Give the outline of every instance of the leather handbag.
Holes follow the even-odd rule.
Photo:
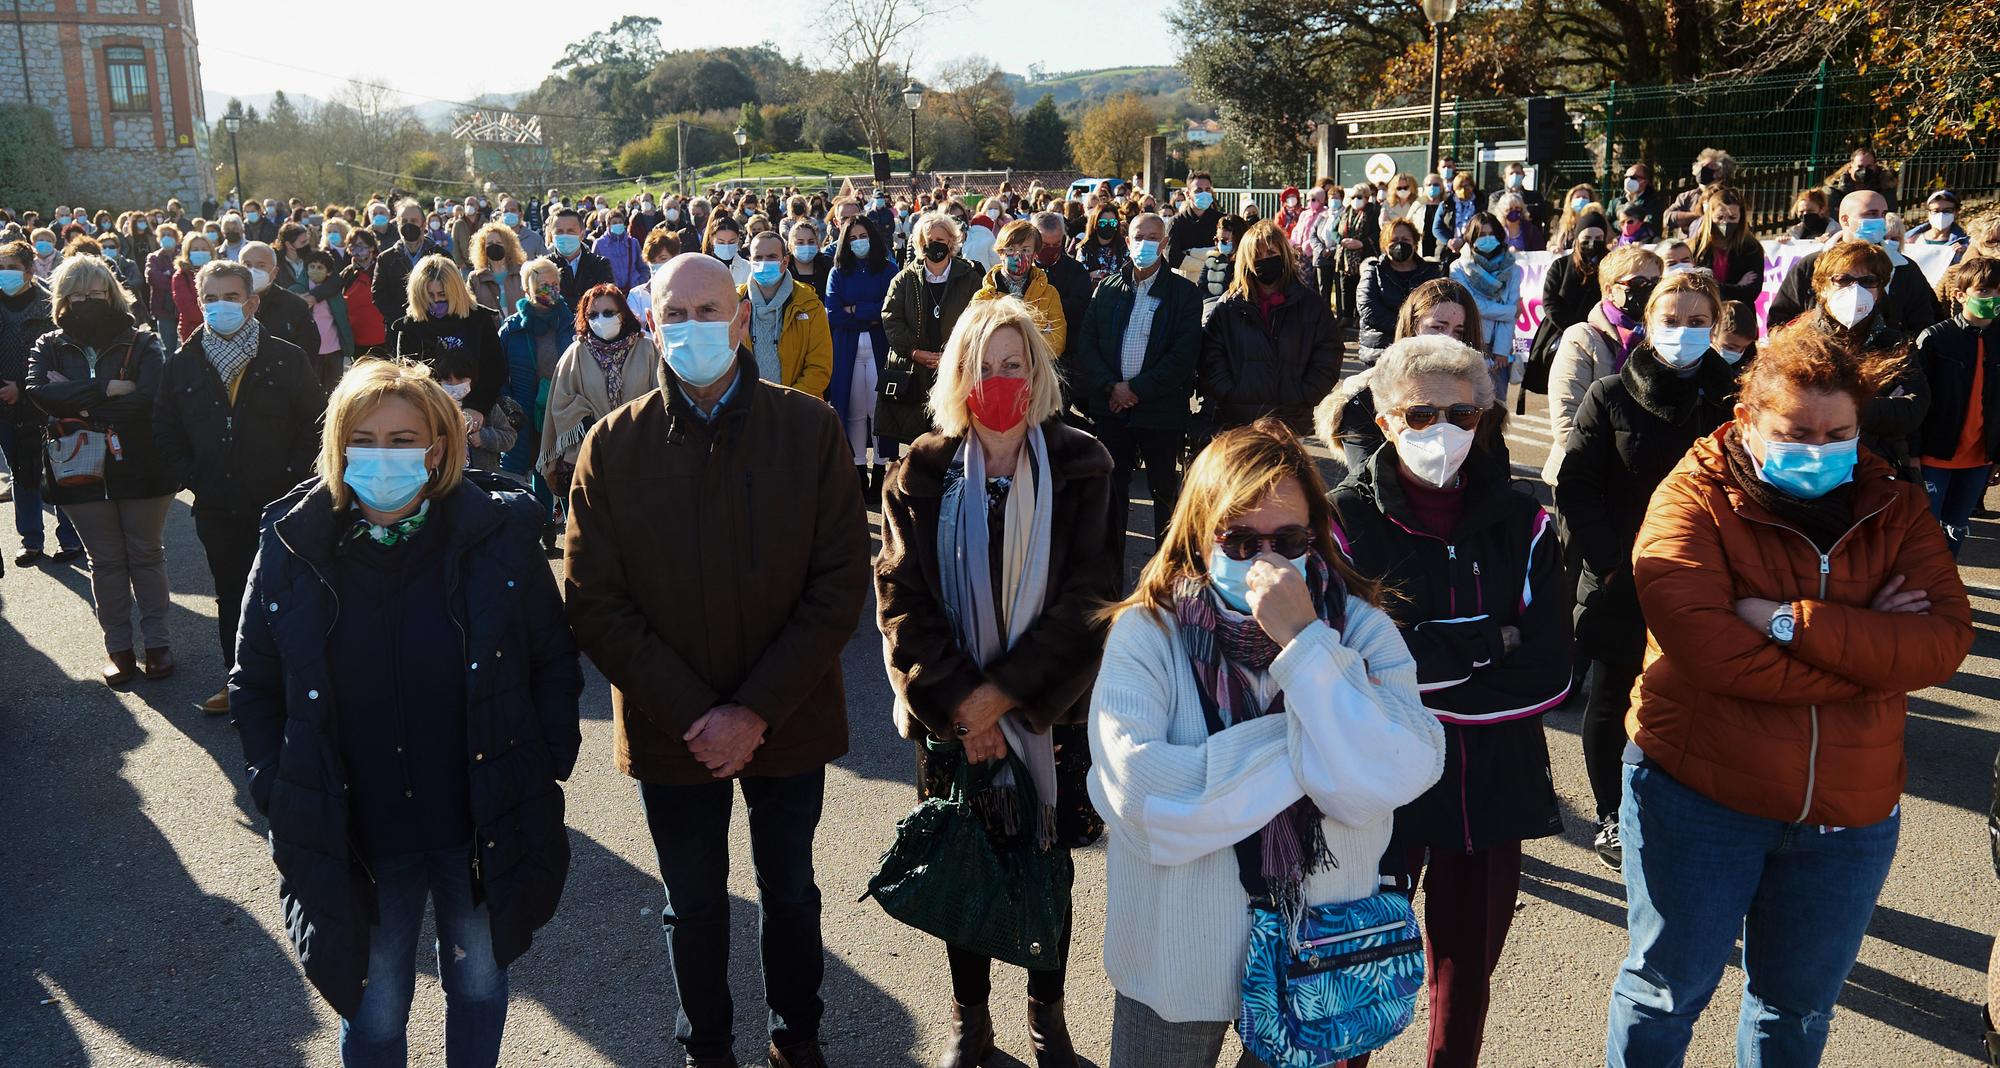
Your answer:
[[[873,432],[877,436],[908,445],[933,428],[927,407],[929,389],[935,374],[906,356],[892,352],[886,358],[879,378],[877,399],[873,420]]]
[[[892,918],[937,937],[950,946],[1032,970],[1049,970],[1059,966],[1061,935],[1068,921],[1074,872],[1070,852],[1059,845],[1043,850],[1031,842],[996,846],[971,798],[991,785],[991,770],[970,768],[962,756],[957,760],[949,796],[927,798],[899,823],[894,845],[885,853],[861,900],[873,897]],[[1031,776],[1016,755],[1008,754],[1024,813],[1037,811]],[[932,754],[943,755],[960,748],[956,742],[926,741]]]

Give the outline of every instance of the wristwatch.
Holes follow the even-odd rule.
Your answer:
[[[1773,612],[1767,627],[1767,637],[1783,645],[1788,645],[1792,642],[1795,632],[1795,612],[1793,604],[1789,602],[1781,605]]]

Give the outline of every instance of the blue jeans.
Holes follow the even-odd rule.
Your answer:
[[[824,1006],[819,992],[824,970],[820,893],[813,879],[813,840],[822,809],[825,775],[822,768],[790,777],[747,777],[688,785],[640,784],[641,801],[655,846],[666,893],[662,916],[679,1003],[675,1035],[691,1057],[725,1058],[733,1055],[733,1003],[729,988],[731,905],[728,889],[730,816],[736,783],[740,781],[747,806],[752,858],[759,895],[761,960],[771,1042],[781,1049],[817,1041]]]
[[[1979,508],[1986,490],[1991,465],[1960,469],[1935,467],[1925,463],[1923,470],[1924,482],[1932,514],[1942,525],[1952,556],[1957,559],[1969,530],[1971,516]]]
[[[1746,978],[1739,1019],[1736,1062],[1739,1068],[1806,1068],[1820,1063],[1834,1006],[1853,964],[1897,845],[1901,810],[1872,826],[1835,829],[1754,817],[1727,808],[1686,787],[1653,766],[1627,766],[1621,815],[1630,951],[1615,982],[1609,1009],[1606,1062],[1613,1068],[1671,1068],[1682,1064],[1695,1020],[1707,1005],[1741,934]]]
[[[414,990],[416,945],[427,898],[434,908],[439,976],[446,998],[445,1048],[447,1068],[492,1068],[497,1064],[508,1004],[508,974],[494,959],[488,909],[473,902],[469,846],[373,860],[371,864],[378,895],[379,925],[371,929],[367,981],[357,1015],[340,1023],[340,1051],[343,1068],[403,1068],[407,1063],[407,1023]]]
[[[40,487],[42,457],[40,455],[41,435],[35,428],[16,426],[11,413],[0,410],[0,452],[4,454],[12,473],[14,522],[23,549],[41,551],[45,546],[45,522]],[[57,542],[62,549],[82,548],[82,541],[67,515],[57,508]]]

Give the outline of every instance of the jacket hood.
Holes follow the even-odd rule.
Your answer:
[[[943,477],[956,455],[963,439],[931,431],[908,447],[906,461],[892,468],[891,485],[904,495],[915,497],[940,497],[943,492]],[[1070,426],[1059,415],[1041,424],[1047,445],[1050,465],[1058,488],[1068,481],[1112,473],[1113,467],[1108,454],[1095,438]]]
[[[1316,406],[1314,412],[1314,430],[1323,441],[1332,442],[1337,441],[1341,410],[1364,391],[1372,391],[1372,377],[1375,367],[1371,366],[1342,379],[1333,391]]]

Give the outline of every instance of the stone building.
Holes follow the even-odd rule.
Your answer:
[[[68,174],[68,199],[94,209],[120,210],[161,203],[174,196],[193,208],[214,190],[191,0],[0,0],[0,103],[27,103],[47,110],[53,118]]]

